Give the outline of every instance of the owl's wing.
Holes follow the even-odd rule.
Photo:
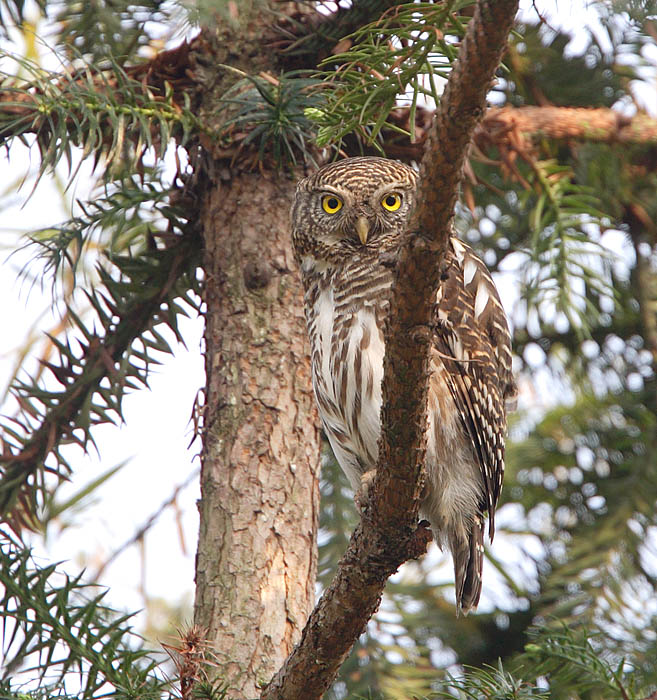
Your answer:
[[[466,432],[469,437],[483,477],[486,502],[481,503],[481,510],[489,512],[489,534],[492,541],[494,534],[494,513],[502,485],[504,470],[504,442],[506,430],[506,410],[514,407],[517,393],[511,370],[511,339],[505,314],[492,278],[484,263],[475,255],[471,248],[453,237],[448,245],[445,269],[435,308],[434,352],[438,354],[446,371],[446,381]]]

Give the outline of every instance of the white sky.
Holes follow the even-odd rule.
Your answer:
[[[204,382],[200,343],[203,323],[197,318],[180,324],[189,350],[179,348],[175,357],[156,370],[151,379],[151,391],[142,391],[125,398],[126,425],[119,428],[103,427],[95,433],[102,457],[77,458],[73,483],[61,490],[62,497],[75,491],[112,466],[128,458],[132,461],[98,491],[98,502],[75,514],[73,526],[59,532],[54,527],[46,544],[34,538],[35,552],[50,560],[67,560],[66,568],[73,572],[84,566],[93,572],[114,550],[123,544],[200,464],[193,458],[199,444],[187,451],[190,435],[189,419],[195,395]],[[144,581],[148,595],[174,602],[193,595],[193,568],[198,522],[195,500],[200,496],[196,481],[181,492],[178,499],[185,551],[182,546],[174,510],[169,507],[147,535],[143,562],[138,547],[130,547],[108,569],[102,581],[111,587],[107,602],[123,609],[136,610],[145,604],[139,588]],[[0,211],[0,295],[3,300],[0,342],[0,387],[4,385],[13,365],[13,353],[20,346],[41,311],[49,306],[49,299],[36,285],[30,291],[15,278],[18,259],[6,260],[6,253],[15,247],[16,232],[47,226],[68,217],[53,182],[46,177],[27,204],[21,206],[31,187],[24,187],[18,202]],[[595,20],[585,3],[544,1],[537,4],[554,25],[580,27]],[[29,167],[29,155],[23,147],[12,148],[10,162],[0,155],[0,194]],[[641,90],[641,101],[657,115],[657,93],[652,85]],[[502,559],[512,551],[505,538],[497,536],[494,554]],[[498,598],[500,587],[491,585],[494,571],[487,567],[487,596]],[[514,558],[519,569],[530,575],[527,558],[515,550]],[[513,287],[504,285],[501,291],[508,308],[513,304]],[[532,2],[523,0],[523,15],[533,22]],[[84,181],[78,185],[77,196],[84,196]],[[569,47],[575,53],[578,47],[576,38]],[[36,325],[41,329],[49,327],[43,320]],[[657,63],[655,52],[647,58]]]

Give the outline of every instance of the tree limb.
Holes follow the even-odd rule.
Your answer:
[[[79,90],[110,96],[117,104],[121,104],[123,99],[121,88],[125,81],[134,81],[130,95],[133,103],[166,104],[168,100],[176,113],[181,113],[187,104],[192,112],[196,107],[200,89],[194,74],[196,67],[196,57],[205,47],[204,35],[200,34],[192,40],[182,42],[178,47],[158,53],[152,60],[124,68],[115,65],[102,70],[90,65],[78,70],[68,67],[58,73],[50,73],[47,80],[37,77],[32,81],[10,79],[0,82],[0,143],[26,133],[34,133],[45,139],[51,136],[58,120],[63,121],[67,129],[75,129],[84,116],[74,111],[74,102],[66,109],[57,112],[47,99],[60,100],[75,96]],[[105,116],[100,123],[104,129],[111,132],[113,128]]]
[[[582,108],[551,106],[527,106],[518,108],[510,107],[490,109],[476,131],[475,138],[482,136],[497,142],[502,137],[509,139],[510,134],[521,134],[525,137],[544,137],[554,140],[568,140],[572,139],[605,142],[657,144],[657,121],[645,114],[639,114],[629,117],[609,108]]]
[[[425,447],[426,405],[431,312],[439,281],[440,265],[450,233],[451,222],[467,146],[485,106],[486,95],[501,57],[517,8],[517,0],[482,0],[477,6],[438,109],[422,163],[417,210],[415,214],[397,268],[387,332],[381,437],[376,477],[361,520],[340,563],[335,578],[318,603],[305,628],[300,643],[261,694],[261,700],[319,699],[329,686],[356,639],[379,604],[386,580],[403,562],[424,552],[430,538],[428,531],[417,525]]]
[[[511,151],[526,153],[531,152],[533,139],[544,138],[556,141],[585,141],[628,144],[657,144],[657,120],[645,114],[626,116],[610,108],[581,108],[556,106],[507,107],[488,109],[474,132],[473,139],[480,151],[485,152],[494,147],[505,152]],[[417,108],[416,112],[415,129],[415,141],[411,143],[406,135],[384,130],[386,155],[408,162],[421,159],[430,128],[432,114],[429,110]],[[410,132],[410,108],[398,108],[390,114],[392,123]]]
[[[101,298],[111,313],[104,324],[102,316],[98,320],[102,330],[91,332],[78,323],[77,328],[86,340],[78,340],[80,351],[79,357],[74,357],[69,345],[60,344],[60,364],[45,363],[62,387],[48,391],[26,385],[15,392],[24,417],[12,420],[15,430],[9,432],[7,422],[1,426],[13,439],[0,436],[0,520],[9,522],[16,531],[29,524],[32,516],[34,492],[32,481],[40,470],[57,471],[45,465],[46,459],[52,454],[61,465],[67,465],[60,453],[61,445],[73,443],[85,449],[91,439],[90,427],[101,422],[113,422],[107,413],[111,411],[121,419],[120,402],[124,391],[133,387],[138,377],[120,374],[118,368],[123,361],[129,360],[136,340],[162,322],[171,327],[167,310],[162,308],[163,303],[170,305],[177,296],[176,287],[194,259],[198,256],[199,243],[197,235],[191,232],[185,236],[176,237],[170,246],[159,250],[150,269],[151,291],[138,293],[128,288],[130,281],[115,284],[123,296],[116,298],[106,292]],[[88,295],[92,305],[100,300],[98,293],[93,292]],[[107,408],[95,406],[93,399],[100,396]],[[117,397],[112,397],[111,390],[114,385],[119,386]]]

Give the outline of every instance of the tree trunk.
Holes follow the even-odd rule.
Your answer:
[[[196,567],[195,623],[207,629],[207,638],[215,644],[217,675],[229,683],[229,698],[253,698],[259,694],[257,686],[269,680],[298,640],[314,601],[318,512],[319,435],[310,381],[301,287],[291,248],[288,217],[295,184],[289,178],[268,174],[230,173],[224,168],[221,181],[207,189],[201,212],[205,243],[206,303],[206,407],[201,481],[200,530]]]

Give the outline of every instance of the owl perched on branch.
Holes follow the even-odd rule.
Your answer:
[[[381,158],[359,157],[331,163],[299,182],[292,210],[293,244],[303,277],[305,310],[310,341],[313,384],[322,424],[339,463],[355,490],[361,487],[361,477],[375,467],[377,461],[385,345],[383,331],[393,277],[390,260],[395,259],[413,206],[417,180],[416,172],[402,163]],[[493,281],[484,263],[463,242],[451,237],[446,254],[446,271],[436,297],[428,399],[426,486],[420,512],[430,523],[438,545],[450,547],[454,562],[457,608],[466,613],[478,605],[482,582],[484,515],[488,512],[490,538],[494,533],[494,514],[503,481],[506,411],[516,394],[511,368],[511,342],[507,321]]]

